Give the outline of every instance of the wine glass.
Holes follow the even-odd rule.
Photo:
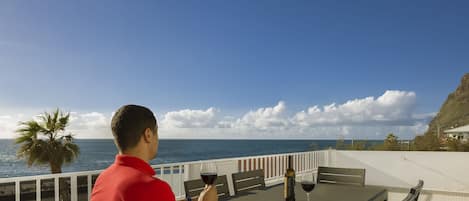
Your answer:
[[[314,174],[313,173],[309,173],[309,174],[302,175],[300,178],[300,180],[302,188],[306,193],[307,197],[307,201],[310,201],[310,192],[314,189],[316,182],[314,178]]]
[[[201,165],[200,174],[203,181],[206,185],[212,185],[214,184],[217,177],[217,167],[215,163],[211,162],[206,162],[208,163],[202,163]]]

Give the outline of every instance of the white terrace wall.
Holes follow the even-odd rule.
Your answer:
[[[398,198],[404,197],[410,187],[415,186],[420,178],[424,181],[424,195],[420,200],[442,201],[461,200],[469,200],[469,152],[415,152],[393,151],[340,151],[330,150],[329,165],[338,167],[361,168],[366,168],[366,185],[372,185],[392,187],[390,194],[390,200],[399,200]],[[392,199],[394,193],[395,199]]]

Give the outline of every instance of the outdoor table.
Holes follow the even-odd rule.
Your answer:
[[[387,191],[384,187],[368,186],[363,187],[359,186],[321,183],[316,185],[314,189],[310,194],[310,201],[384,201],[388,199]],[[264,200],[269,201],[284,201],[284,193],[283,195],[284,187],[282,184],[267,188],[264,190],[257,190],[246,192],[229,199],[231,201],[260,201]],[[297,182],[295,188],[295,195],[296,201],[307,201],[306,192],[301,188],[301,184]]]

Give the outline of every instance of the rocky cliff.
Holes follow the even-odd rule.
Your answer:
[[[432,120],[429,125],[429,130],[428,128],[427,134],[437,134],[438,128],[439,126],[440,130],[440,134],[443,134],[443,131],[450,128],[461,126],[469,124],[469,73],[466,73],[463,77],[460,84],[457,89],[453,93],[449,94],[446,100],[440,109],[438,113]]]

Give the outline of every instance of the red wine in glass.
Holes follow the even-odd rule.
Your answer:
[[[308,192],[308,193],[312,191],[314,189],[315,185],[315,183],[313,182],[302,182],[301,184],[304,191]]]
[[[216,179],[217,179],[217,169],[216,164],[212,162],[207,162],[209,163],[205,163],[201,164],[200,174],[203,181],[206,185],[212,185],[214,184]]]
[[[201,173],[201,177],[204,183],[208,185],[213,185],[217,178],[217,173]]]
[[[301,184],[302,188],[306,193],[307,197],[307,201],[310,201],[310,192],[314,189],[316,182],[312,173],[310,173],[303,175],[301,178]]]

